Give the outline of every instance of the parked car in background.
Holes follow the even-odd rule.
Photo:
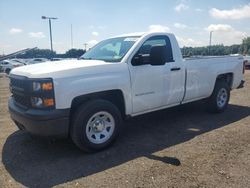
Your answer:
[[[23,65],[27,65],[27,64],[26,60],[22,59],[11,59],[11,61],[23,64]]]
[[[0,62],[0,71],[5,73],[8,74],[9,74],[12,69],[16,67],[23,66],[24,64],[22,63],[10,60],[4,60]]]
[[[44,58],[33,58],[35,59],[30,59],[28,62],[28,64],[34,64],[41,63],[49,61],[48,59]]]
[[[250,69],[250,56],[244,56],[245,67],[246,69]]]
[[[51,61],[59,61],[64,60],[64,58],[52,58]]]

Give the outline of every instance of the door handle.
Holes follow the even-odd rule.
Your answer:
[[[175,68],[171,68],[171,71],[178,71],[182,69],[179,67],[173,67]]]

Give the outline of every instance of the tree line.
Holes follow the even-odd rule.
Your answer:
[[[236,44],[229,46],[224,46],[223,44],[219,45],[215,45],[203,47],[184,47],[181,49],[182,51],[183,56],[187,56],[185,57],[192,56],[197,56],[201,55],[206,56],[210,55],[213,56],[217,56],[233,54],[237,54],[250,55],[250,37],[248,37],[243,39],[242,44]]]
[[[37,49],[33,49],[22,54],[17,55],[16,58],[20,58],[24,59],[31,58],[49,58],[47,59],[55,58],[78,58],[82,56],[86,51],[82,49],[71,49],[67,51],[63,54],[57,54],[55,51],[51,52],[51,50],[47,49],[41,49],[35,48]]]
[[[210,55],[213,56],[217,56],[233,54],[237,54],[250,55],[250,37],[248,37],[243,39],[242,44],[236,44],[229,46],[219,45],[215,45],[203,47],[185,47],[181,48],[182,53],[184,57],[195,56],[201,56],[199,55],[206,56]],[[53,57],[54,58],[78,58],[83,55],[86,51],[82,49],[71,49],[67,51],[63,54],[58,54],[54,51],[52,52],[48,49],[33,49],[23,54],[17,55],[16,58],[47,58],[49,59]]]

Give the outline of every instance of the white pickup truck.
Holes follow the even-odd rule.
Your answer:
[[[68,60],[57,62],[49,62],[41,64],[24,66],[12,70],[10,76],[10,88],[12,95],[9,100],[9,109],[11,117],[19,128],[35,135],[50,136],[63,136],[70,137],[79,148],[86,151],[95,151],[100,150],[110,145],[118,135],[124,118],[138,115],[206,98],[208,109],[213,112],[222,112],[227,106],[230,95],[230,90],[242,87],[244,83],[243,78],[244,69],[242,56],[208,57],[183,60],[181,52],[175,37],[173,34],[158,32],[149,32],[151,33],[124,35],[111,38],[99,43],[86,53],[78,60]]]

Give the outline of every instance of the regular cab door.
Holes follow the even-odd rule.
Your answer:
[[[132,97],[133,109],[133,113],[138,113],[176,104],[180,103],[183,97],[184,91],[185,74],[182,68],[182,62],[175,62],[173,58],[173,54],[170,39],[165,35],[151,37],[145,41],[137,52],[132,59],[130,70],[131,76]]]
[[[180,92],[180,87],[182,87],[182,93],[184,85],[180,86],[177,80],[180,75],[179,71],[181,71],[180,67],[176,67],[175,63],[173,59],[172,50],[169,38],[164,35],[160,36],[155,36],[151,37],[145,41],[138,51],[134,56],[132,60],[130,69],[131,75],[132,93],[133,113],[137,113],[162,107],[171,104],[175,103],[180,102],[183,96]],[[174,86],[177,82],[178,86]],[[177,94],[177,98],[173,96]]]

